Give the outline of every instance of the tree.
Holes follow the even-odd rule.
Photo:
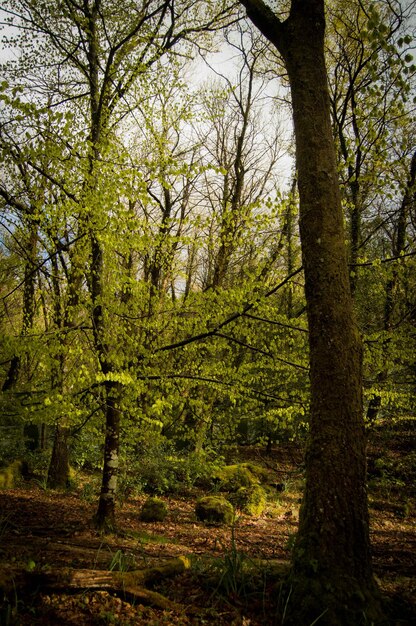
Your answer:
[[[19,411],[24,422],[31,421],[32,429],[41,424],[41,443],[43,448],[45,426],[51,424],[55,427],[54,446],[49,468],[48,486],[66,488],[69,476],[69,427],[76,423],[76,408],[71,399],[70,388],[74,393],[74,361],[81,367],[80,353],[75,357],[79,340],[77,324],[77,304],[82,298],[82,276],[76,239],[72,239],[75,220],[70,214],[76,205],[68,192],[73,182],[70,168],[66,168],[62,158],[65,151],[62,147],[71,143],[75,149],[75,138],[67,132],[61,113],[52,108],[32,107],[24,98],[8,96],[8,84],[4,85],[2,119],[4,124],[0,139],[3,161],[4,181],[0,187],[0,194],[4,203],[4,220],[11,219],[11,235],[21,251],[24,268],[22,311],[23,328],[20,352],[33,362],[30,368],[22,368],[21,375],[14,383],[19,386],[16,391],[30,390],[31,395],[40,394],[30,413],[22,405]],[[10,384],[12,367],[10,367],[3,386],[3,392]],[[11,361],[19,363],[23,359],[18,355]],[[64,181],[63,189],[56,182],[60,180]],[[78,371],[75,377],[81,382]]]
[[[414,341],[411,321],[414,304],[407,294],[410,276],[413,272],[413,258],[414,252],[408,252],[408,233],[410,221],[411,209],[415,206],[416,196],[415,192],[416,178],[416,152],[412,153],[410,160],[407,180],[403,185],[403,194],[397,211],[398,215],[394,214],[391,229],[391,258],[395,261],[389,273],[385,286],[385,295],[383,311],[381,341],[378,346],[379,358],[374,361],[380,367],[376,375],[367,410],[367,417],[369,424],[373,425],[382,406],[383,396],[393,362],[396,361],[396,376],[397,374],[397,360],[404,361],[404,367],[400,367],[399,372],[409,371],[412,358],[406,359],[406,350],[401,350],[402,358],[398,360],[395,348],[395,342],[403,343],[402,333],[411,355]],[[406,399],[407,393],[401,391],[401,403],[406,407],[410,404]],[[410,329],[406,329],[406,325],[410,320]],[[406,260],[410,266],[406,268]]]
[[[299,529],[293,554],[291,579],[292,624],[305,624],[318,618],[321,624],[356,624],[383,619],[371,565],[366,483],[366,446],[362,400],[362,346],[352,306],[334,139],[332,133],[327,75],[324,53],[325,18],[323,0],[292,0],[288,16],[281,20],[262,0],[242,0],[248,16],[283,56],[290,83],[296,144],[296,161],[300,202],[300,229],[309,330],[311,392],[310,431],[306,462],[306,485],[300,513]]]

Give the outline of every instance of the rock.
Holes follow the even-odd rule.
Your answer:
[[[217,471],[215,478],[220,484],[220,490],[222,491],[235,492],[242,487],[248,487],[259,484],[259,480],[249,468],[246,464],[237,464],[235,465],[229,465],[222,468]]]
[[[140,515],[140,520],[148,522],[160,522],[164,521],[167,516],[168,512],[167,506],[164,501],[158,498],[154,497],[149,497],[145,502],[142,507]]]
[[[234,520],[234,509],[231,503],[222,496],[207,496],[199,499],[196,504],[195,512],[197,519],[206,523],[231,525]]]
[[[213,478],[219,485],[221,491],[235,492],[242,487],[251,487],[255,485],[270,483],[271,478],[269,470],[250,462],[249,462],[225,466],[217,470]]]
[[[261,484],[265,483],[269,483],[271,479],[270,472],[269,470],[263,467],[252,462],[242,463],[241,465],[249,470],[258,480]]]
[[[264,512],[267,501],[267,495],[264,489],[259,485],[255,485],[248,487],[241,487],[238,491],[233,494],[231,494],[229,498],[232,504],[248,515],[256,517],[260,516]]]
[[[0,470],[0,489],[10,489],[14,488],[16,481],[20,478],[27,467],[27,464],[19,460],[17,460],[5,467]]]

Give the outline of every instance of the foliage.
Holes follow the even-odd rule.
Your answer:
[[[136,567],[134,556],[131,554],[127,553],[118,548],[112,556],[109,568],[110,571],[126,572],[130,571]]]
[[[0,470],[0,489],[11,489],[16,486],[16,482],[21,478],[22,474],[23,465],[22,461],[14,461],[13,463],[1,469]]]
[[[246,464],[238,464],[236,465],[225,466],[218,471],[215,477],[219,482],[219,487],[221,491],[235,492],[242,487],[251,487],[258,484],[259,480]]]
[[[161,437],[156,436],[151,439],[147,436],[145,441],[129,450],[122,464],[120,489],[121,493],[131,494],[142,491],[149,494],[186,493],[195,485],[209,487],[213,485],[213,478],[218,468],[222,463],[221,457],[212,452],[206,451],[199,453],[175,450],[174,443]]]

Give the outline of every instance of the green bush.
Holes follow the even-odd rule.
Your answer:
[[[162,495],[168,493],[180,493],[190,489],[196,485],[206,488],[211,488],[213,484],[213,474],[217,471],[222,460],[214,457],[208,453],[183,453],[179,454],[171,443],[165,440],[161,440],[141,446],[140,452],[126,458],[120,473],[120,491],[128,495],[135,492],[143,492],[152,495]]]
[[[15,461],[6,467],[2,468],[0,471],[0,489],[10,489],[14,488],[16,483],[22,476],[22,472],[23,462],[19,460],[15,460]]]

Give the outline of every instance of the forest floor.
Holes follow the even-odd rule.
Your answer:
[[[24,593],[17,586],[0,611],[0,624],[30,626],[116,625],[185,626],[266,626],[280,623],[291,591],[276,583],[276,576],[263,576],[265,563],[286,567],[293,538],[296,533],[302,475],[301,469],[302,451],[292,444],[275,448],[268,457],[258,449],[241,449],[240,460],[250,459],[275,471],[276,479],[285,486],[276,503],[259,518],[240,515],[233,528],[207,526],[196,520],[194,512],[195,502],[201,492],[195,489],[180,496],[163,497],[170,509],[166,522],[144,523],[139,516],[141,505],[146,497],[129,498],[120,505],[118,512],[119,533],[103,536],[94,531],[91,521],[97,504],[80,487],[69,493],[46,490],[33,481],[11,490],[0,490],[0,555],[3,571],[14,571],[21,567],[27,572],[66,569],[102,571],[144,568],[185,555],[191,559],[192,567],[174,577],[160,580],[154,589],[173,602],[167,610],[128,601],[122,594],[107,590],[87,590],[71,594],[34,588]],[[374,567],[379,586],[386,598],[392,626],[416,625],[416,451],[415,421],[408,421],[399,427],[377,430],[371,435],[369,450],[369,488]]]

